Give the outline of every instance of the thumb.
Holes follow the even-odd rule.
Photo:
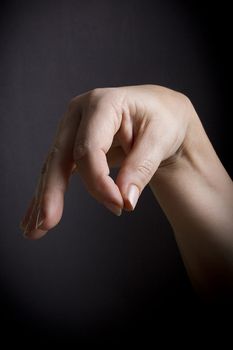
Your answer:
[[[162,159],[159,145],[158,144],[158,137],[156,137],[155,130],[149,126],[142,133],[138,134],[129,153],[123,162],[120,169],[116,179],[116,183],[120,190],[122,197],[124,201],[124,209],[130,211],[134,210],[140,195],[145,187],[150,181],[159,166]]]

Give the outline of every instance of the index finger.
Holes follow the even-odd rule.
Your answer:
[[[119,188],[111,177],[106,155],[112,145],[113,139],[121,124],[121,117],[117,116],[115,111],[111,104],[104,101],[93,108],[90,103],[84,113],[84,115],[81,121],[75,142],[74,149],[74,160],[78,165],[79,173],[90,194],[98,201],[106,206],[111,211],[117,215],[120,216],[124,203]]]
[[[74,167],[73,154],[73,148],[76,134],[81,117],[80,105],[76,102],[71,104],[68,110],[64,115],[60,122],[55,135],[54,140],[43,166],[41,172],[36,190],[34,204],[29,213],[27,213],[28,220],[23,226],[25,236],[32,239],[36,239],[42,237],[47,231],[55,226],[60,220],[62,215],[64,203],[64,195],[67,188],[70,176]]]

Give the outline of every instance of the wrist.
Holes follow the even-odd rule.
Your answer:
[[[190,111],[188,117],[189,121],[187,125],[186,133],[183,141],[175,156],[175,167],[178,169],[186,169],[184,168],[193,169],[197,173],[201,173],[206,169],[205,165],[211,157],[214,151],[212,146],[207,136],[200,120],[194,108],[190,102]]]
[[[181,170],[189,169],[193,168],[199,173],[203,167],[203,165],[208,158],[211,150],[211,145],[206,134],[199,118],[191,102],[187,99],[185,111],[186,127],[186,132],[183,141],[180,146],[177,150],[174,155],[162,161],[157,171],[154,176],[155,179],[161,176],[166,176],[167,173],[171,174]]]
[[[153,190],[161,184],[172,186],[176,186],[178,182],[181,185],[182,180],[189,183],[195,178],[204,185],[210,187],[218,192],[225,192],[232,186],[232,182],[217,155],[209,139],[197,114],[191,102],[188,100],[189,105],[186,116],[188,120],[187,127],[184,139],[180,147],[174,155],[161,163],[158,169],[152,178],[150,184]]]

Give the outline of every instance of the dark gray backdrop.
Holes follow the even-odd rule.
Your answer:
[[[58,121],[71,97],[96,87],[128,85],[148,83],[161,84],[186,93],[194,104],[215,147],[230,172],[230,160],[226,153],[228,143],[225,133],[227,128],[226,109],[227,89],[223,82],[226,71],[224,51],[220,59],[218,53],[225,50],[221,41],[222,32],[213,28],[217,10],[199,8],[176,1],[108,1],[80,0],[74,1],[8,1],[3,3],[1,13],[0,70],[0,101],[1,105],[0,144],[1,149],[0,192],[1,199],[0,272],[2,318],[7,326],[23,329],[39,330],[39,334],[57,334],[72,331],[77,337],[120,329],[127,330],[137,323],[156,322],[162,310],[184,305],[189,309],[192,292],[170,227],[149,189],[145,190],[134,213],[123,213],[121,218],[116,217],[94,201],[85,191],[79,178],[73,178],[66,196],[65,211],[61,223],[40,241],[33,242],[23,239],[18,225],[33,192],[40,169]],[[220,11],[219,16],[225,15]]]

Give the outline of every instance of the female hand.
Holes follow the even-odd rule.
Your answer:
[[[42,169],[36,192],[22,223],[22,227],[27,237],[33,239],[40,238],[60,221],[63,212],[64,196],[71,174],[77,170],[91,195],[118,216],[123,209],[130,211],[134,209],[141,193],[148,183],[172,225],[177,243],[190,278],[195,288],[205,296],[222,300],[231,300],[233,293],[233,224],[232,220],[233,206],[233,189],[232,182],[216,154],[189,99],[177,92],[156,85],[144,85],[127,87],[95,89],[72,99],[66,112],[60,123],[52,146]],[[110,166],[120,166],[115,183],[109,175]]]
[[[69,104],[68,109],[61,120],[52,146],[42,169],[36,192],[21,224],[25,234],[28,238],[35,239],[42,237],[47,231],[55,226],[60,220],[63,212],[64,196],[71,174],[77,170],[91,195],[117,215],[121,214],[122,208],[129,211],[134,209],[140,195],[145,187],[149,183],[159,167],[168,164],[175,164],[180,152],[184,152],[189,128],[193,115],[193,108],[188,98],[182,94],[160,86],[150,85],[135,86],[111,88],[98,88],[73,98]],[[120,166],[119,172],[115,182],[109,175],[109,168],[113,166]]]

